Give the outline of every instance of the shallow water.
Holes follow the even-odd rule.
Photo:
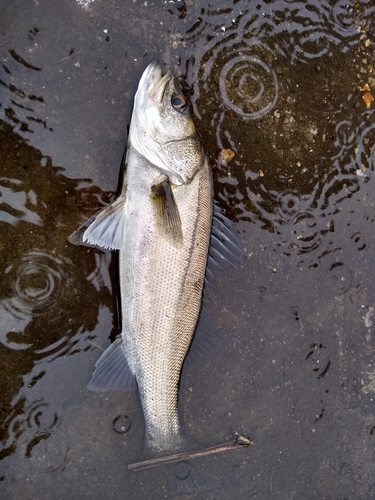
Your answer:
[[[373,325],[375,313],[374,224],[375,104],[367,108],[363,96],[375,93],[375,6],[373,2],[262,1],[178,2],[89,1],[39,2],[4,1],[0,26],[0,217],[1,247],[0,328],[0,492],[2,498],[166,498],[176,491],[193,498],[320,499],[370,498],[374,488],[375,428],[374,405],[375,379]],[[225,344],[186,368],[181,381],[181,417],[187,431],[204,446],[229,440],[234,430],[254,438],[255,447],[231,452],[219,459],[135,473],[127,472],[127,465],[140,459],[143,436],[143,418],[137,395],[93,394],[85,389],[97,357],[119,330],[116,255],[70,245],[66,237],[86,218],[115,197],[135,89],[145,65],[157,57],[180,77],[191,103],[194,120],[214,166],[219,151],[230,147],[236,154],[228,166],[219,165],[214,174],[216,198],[237,226],[249,257],[242,267],[219,275],[207,294],[207,308],[227,338]],[[195,490],[192,478],[201,477]],[[213,489],[202,493],[205,484]]]

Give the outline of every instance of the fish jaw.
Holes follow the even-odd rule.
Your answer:
[[[138,88],[134,100],[133,114],[143,114],[148,101],[150,99],[155,102],[161,102],[162,94],[166,84],[173,76],[169,70],[163,77],[162,65],[157,61],[152,61],[144,71],[138,85]],[[160,89],[160,93],[156,93],[156,89]],[[154,89],[154,94],[151,93]]]

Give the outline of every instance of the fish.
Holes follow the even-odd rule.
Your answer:
[[[211,168],[192,119],[189,104],[171,70],[164,73],[160,63],[154,60],[144,70],[135,95],[126,153],[122,191],[114,202],[99,213],[83,233],[83,244],[119,251],[119,274],[121,301],[121,333],[97,360],[88,388],[93,391],[119,390],[129,392],[138,390],[145,422],[144,456],[157,456],[186,449],[192,443],[182,430],[178,415],[178,395],[182,366],[188,353],[200,336],[202,344],[211,342],[210,338],[221,334],[209,318],[201,302],[205,286],[214,279],[214,273],[226,267],[240,264],[246,257],[241,241],[231,230],[231,223],[214,202]]]

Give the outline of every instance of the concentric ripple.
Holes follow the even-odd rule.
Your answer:
[[[48,312],[49,308],[61,298],[65,291],[67,283],[70,279],[67,270],[72,264],[69,259],[55,256],[41,251],[33,251],[27,253],[22,256],[19,266],[15,269],[14,276],[14,283],[12,296],[3,302],[3,306],[16,317],[20,317],[40,315]],[[6,275],[13,271],[13,265],[6,270]]]
[[[4,423],[3,428],[6,432],[2,434],[3,442],[3,450],[10,450],[15,451],[16,447],[22,446],[25,458],[30,458],[39,443],[49,438],[54,430],[59,426],[60,420],[57,414],[49,409],[49,405],[42,400],[44,399],[39,399],[28,404],[23,396],[15,404],[13,409],[8,418]],[[20,442],[20,436],[24,439]]]
[[[202,116],[207,108],[207,98],[217,109],[217,103],[220,103],[218,111],[222,108],[222,113],[232,113],[242,119],[249,120],[259,119],[273,109],[278,99],[278,79],[273,65],[276,55],[266,44],[255,38],[238,40],[232,35],[227,35],[218,45],[214,47],[204,55],[204,63],[201,68],[199,78],[202,85],[196,91],[192,99],[196,114]]]
[[[222,99],[226,106],[242,117],[248,119],[255,119],[259,118],[270,111],[277,102],[278,94],[278,87],[276,74],[272,68],[265,62],[261,60],[258,56],[245,54],[235,57],[226,63],[221,70],[219,84]]]

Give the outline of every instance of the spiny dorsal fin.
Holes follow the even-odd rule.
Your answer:
[[[166,179],[159,183],[152,186],[151,189],[151,195],[153,202],[155,216],[158,224],[162,232],[166,238],[173,242],[176,246],[181,244],[183,239],[181,221],[177,205],[173,193],[169,179]]]

